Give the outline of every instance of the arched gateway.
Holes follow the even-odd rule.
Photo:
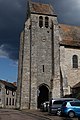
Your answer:
[[[43,84],[39,86],[38,89],[37,104],[37,107],[40,108],[41,103],[42,103],[49,100],[49,87],[45,84]]]
[[[45,101],[49,100],[49,93],[52,93],[52,97],[60,97],[60,69],[59,44],[59,33],[58,26],[57,17],[53,10],[51,5],[47,4],[43,4],[34,2],[30,2],[28,5],[27,18],[25,22],[24,29],[22,33],[21,34],[20,42],[19,61],[18,78],[17,97],[17,108],[24,109],[37,109],[37,107],[40,107],[40,104]],[[51,79],[53,79],[52,83],[51,80]],[[50,87],[50,91],[49,89]]]

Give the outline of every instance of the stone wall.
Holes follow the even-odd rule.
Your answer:
[[[60,57],[61,59],[60,63],[63,73],[63,82],[64,92],[64,96],[66,94],[70,94],[71,93],[70,88],[72,87],[80,81],[80,50],[78,48],[74,49],[75,48],[67,48],[66,46],[66,48],[63,46],[60,47],[61,51]],[[72,59],[73,55],[77,55],[78,57],[78,68],[73,68],[73,64]]]
[[[1,82],[0,84],[0,106],[1,108],[5,107],[5,87]]]
[[[39,23],[39,17],[40,15],[36,14],[31,14],[30,19],[28,19],[25,23],[24,34],[23,53],[20,53],[21,58],[19,58],[19,68],[20,72],[22,69],[21,75],[21,79],[20,81],[18,77],[18,81],[19,83],[18,86],[18,90],[20,94],[21,95],[17,97],[20,98],[20,108],[23,109],[29,108],[32,109],[37,109],[37,93],[38,87],[42,84],[46,84],[46,86],[48,86],[50,92],[50,83],[51,79],[53,79],[53,83],[52,83],[54,87],[53,86],[52,95],[54,97],[60,97],[60,80],[59,55],[59,30],[58,26],[57,17],[52,16],[48,16],[49,18],[49,26],[47,29],[45,26],[45,19],[46,15],[41,15],[43,17],[43,26],[44,27],[40,28]],[[21,51],[19,52],[22,52],[22,45],[19,46],[21,47],[20,49]],[[22,63],[22,67],[20,64],[20,63]],[[57,95],[55,92],[55,91],[58,93]],[[19,103],[19,99],[18,98],[18,103]],[[44,65],[44,69],[43,71],[43,67]],[[18,74],[20,74],[19,72]],[[21,83],[21,87],[20,85]],[[21,94],[20,92],[21,90]]]
[[[22,63],[22,67],[21,82],[21,89],[20,87],[21,94],[20,99],[21,101],[20,106],[21,104],[20,108],[22,109],[29,108],[29,103],[30,101],[29,96],[30,88],[29,90],[30,86],[28,85],[30,85],[29,81],[30,83],[30,28],[29,30],[30,24],[30,19],[29,19],[25,22],[24,35],[24,41],[23,54]]]
[[[16,90],[14,91],[14,95],[12,94],[12,90],[7,89],[8,93],[7,95],[6,93],[6,89],[4,84],[0,82],[0,108],[16,108]],[[8,98],[8,103],[7,101]],[[10,101],[11,99],[11,103]],[[12,103],[14,102],[14,104]],[[14,98],[14,101],[13,100]],[[7,103],[7,104],[6,105],[6,103]]]
[[[21,88],[22,80],[21,82],[22,72],[22,68],[23,56],[24,42],[24,31],[23,31],[20,36],[20,44],[19,55],[18,68],[18,73],[17,86],[17,98],[16,107],[19,108],[20,108],[20,104],[21,100],[20,101],[21,92]]]

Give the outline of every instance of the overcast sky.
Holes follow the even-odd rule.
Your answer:
[[[10,81],[15,81],[17,78],[17,64],[18,56],[19,44],[19,40],[20,32],[22,31],[24,24],[24,23],[26,16],[27,4],[27,0],[0,0],[0,79],[6,79]],[[61,23],[73,25],[78,26],[80,26],[80,0],[31,0],[33,1],[45,3],[50,3],[54,8],[58,16],[58,22]],[[9,74],[12,75],[10,78]],[[9,72],[9,73],[7,72],[8,70]],[[6,67],[9,66],[8,68]]]

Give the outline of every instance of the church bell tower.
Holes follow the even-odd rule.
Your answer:
[[[60,71],[59,44],[59,31],[57,19],[57,15],[56,15],[52,6],[48,4],[45,4],[33,2],[29,1],[28,8],[27,19],[26,19],[23,32],[21,34],[20,43],[19,60],[18,79],[17,99],[17,108],[24,109],[35,109],[39,108],[41,103],[50,99],[50,97],[57,98],[61,97],[60,78]]]

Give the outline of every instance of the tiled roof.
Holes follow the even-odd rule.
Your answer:
[[[10,89],[16,90],[17,88],[14,84],[3,80],[0,80],[0,82],[4,84],[6,88],[7,87]]]
[[[80,40],[74,40],[76,41],[72,40],[62,40],[61,42],[60,40],[60,45],[69,46],[76,47],[80,47]]]
[[[59,25],[60,33],[62,40],[60,43],[61,45],[65,45],[72,46],[80,47],[80,27],[76,26],[73,26],[61,24]]]
[[[80,88],[80,82],[78,83],[72,87],[74,88],[72,89],[76,88]]]
[[[36,13],[47,14],[54,15],[55,13],[52,6],[48,4],[42,4],[44,3],[40,4],[42,3],[31,2],[31,9],[30,7],[31,11],[31,12]]]

